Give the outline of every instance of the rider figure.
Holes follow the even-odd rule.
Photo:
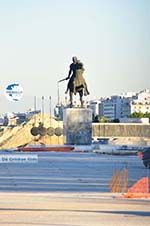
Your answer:
[[[68,80],[69,78],[69,81],[67,85],[67,89],[66,89],[65,93],[66,95],[69,89],[71,89],[69,90],[73,92],[74,90],[73,84],[72,86],[76,73],[77,65],[77,60],[78,62],[77,57],[74,56],[73,58],[72,56],[72,60],[73,62],[74,63],[70,64],[69,74],[68,72],[68,77],[65,79]]]
[[[73,63],[71,64],[70,65],[69,74],[68,72],[68,77],[65,79],[68,80],[69,78],[69,81],[67,85],[67,89],[66,89],[65,93],[66,95],[69,89],[70,103],[70,107],[72,107],[73,103],[72,104],[73,99],[72,98],[74,97],[72,97],[74,90],[74,80],[76,73],[77,61],[77,57],[73,56],[75,57],[72,57],[72,59]]]

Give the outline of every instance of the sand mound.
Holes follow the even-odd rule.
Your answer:
[[[0,149],[12,149],[20,146],[24,146],[28,144],[39,144],[41,143],[46,145],[55,144],[63,144],[63,135],[59,136],[59,137],[55,135],[51,136],[46,135],[44,136],[37,135],[36,137],[31,135],[31,129],[33,126],[37,126],[38,127],[41,122],[43,123],[45,128],[53,127],[54,129],[58,127],[64,128],[63,127],[63,122],[61,121],[57,121],[53,118],[46,114],[43,116],[40,114],[36,114],[38,115],[35,115],[27,122],[12,128],[10,127],[6,127],[4,130],[3,134],[0,138]]]

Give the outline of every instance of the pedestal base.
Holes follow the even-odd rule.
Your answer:
[[[63,114],[64,118],[63,117],[64,133],[64,143],[70,145],[70,144],[72,145],[76,144],[77,145],[90,145],[92,141],[92,111],[91,109],[77,108],[67,108],[69,109],[65,109]]]

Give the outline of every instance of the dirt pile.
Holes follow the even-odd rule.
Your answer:
[[[38,127],[40,123],[43,123],[45,128],[53,127],[55,129],[59,127],[63,128],[63,122],[61,121],[57,121],[53,118],[46,114],[44,116],[40,114],[36,114],[38,115],[33,116],[29,121],[20,125],[13,127],[6,127],[4,130],[3,134],[0,138],[0,149],[12,149],[20,146],[24,146],[28,144],[43,144],[47,145],[54,144],[63,144],[63,135],[59,136],[54,135],[52,136],[47,135],[43,136],[38,135],[36,136],[32,136],[31,132],[31,128],[34,126]]]

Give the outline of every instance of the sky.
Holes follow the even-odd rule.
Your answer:
[[[90,93],[86,100],[103,97],[130,91],[139,91],[150,87],[150,25],[150,1],[148,0],[84,0],[78,0],[74,1],[70,0],[24,0],[0,0],[0,93],[0,113],[16,111],[24,111],[30,108],[33,108],[34,96],[37,96],[37,108],[41,108],[41,96],[45,96],[45,106],[48,106],[48,97],[52,96],[52,105],[57,104],[58,94],[57,81],[68,76],[69,66],[72,61],[72,56],[76,56],[83,62],[85,70],[84,75],[88,85]],[[23,99],[16,103],[8,101],[4,95],[4,91],[7,85],[15,82],[19,83],[22,87],[24,91]],[[59,92],[62,99],[66,96],[64,94],[67,84],[66,80],[59,85]]]

